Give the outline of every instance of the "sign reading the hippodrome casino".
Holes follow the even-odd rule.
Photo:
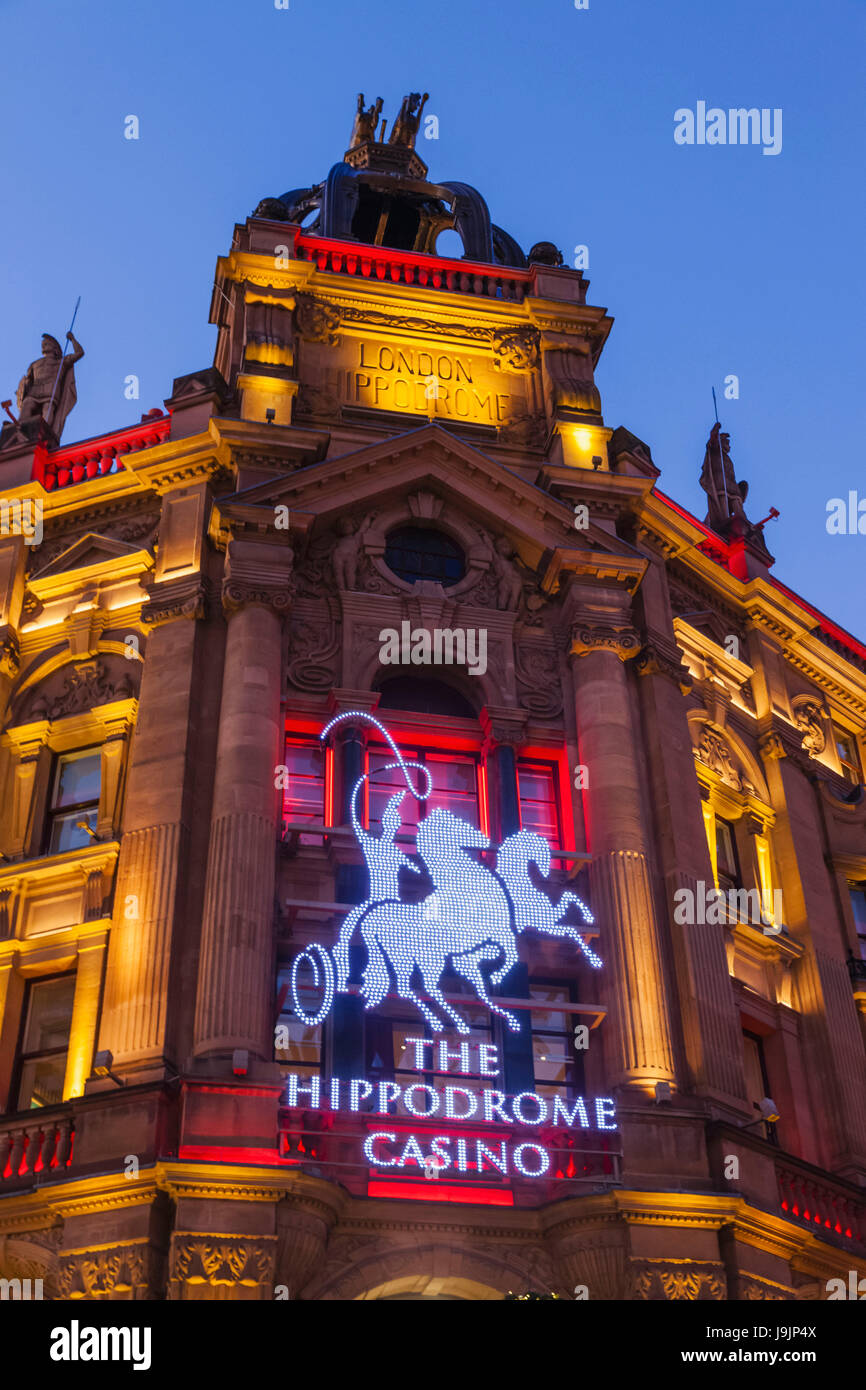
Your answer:
[[[551,868],[551,849],[546,839],[525,829],[508,836],[496,850],[495,872],[467,851],[493,848],[484,833],[446,809],[434,808],[416,825],[416,845],[434,888],[421,902],[404,902],[399,888],[399,871],[421,872],[396,842],[402,825],[400,806],[406,793],[425,802],[433,792],[432,774],[421,763],[406,762],[387,730],[365,711],[337,715],[322,732],[323,741],[339,723],[371,723],[385,739],[395,758],[380,771],[400,771],[407,786],[391,796],[383,809],[379,836],[365,830],[359,818],[359,798],[370,773],[357,780],[351,795],[352,824],[369,872],[368,896],[344,918],[332,953],[321,943],[310,943],[292,962],[289,990],[295,1015],[308,1026],[318,1026],[330,1013],[336,993],[349,993],[350,946],[360,938],[368,957],[360,990],[366,1010],[375,1010],[394,992],[426,1021],[433,1036],[405,1038],[410,1070],[473,1075],[472,1089],[443,1077],[443,1084],[312,1077],[288,1074],[284,1103],[291,1109],[344,1111],[389,1116],[396,1104],[410,1118],[456,1124],[608,1131],[618,1128],[612,1098],[545,1096],[529,1091],[510,1097],[502,1090],[502,1062],[495,1044],[460,1042],[456,1049],[434,1035],[447,1030],[468,1036],[470,1025],[442,989],[442,977],[448,967],[469,984],[479,1000],[512,1031],[519,1031],[519,1018],[491,993],[518,962],[518,937],[525,931],[569,940],[593,969],[603,964],[578,929],[561,921],[570,909],[577,909],[587,927],[594,923],[590,910],[576,895],[566,890],[556,904],[531,882],[529,864],[546,880]],[[430,1136],[428,1122],[423,1136],[389,1127],[386,1119],[363,1142],[364,1157],[373,1168],[398,1170],[415,1164],[431,1176],[447,1169],[460,1173],[480,1171],[486,1162],[505,1176],[542,1177],[550,1170],[550,1154],[541,1144],[503,1139],[493,1145],[452,1133]],[[311,989],[321,1000],[314,1012],[310,1008]],[[421,993],[412,987],[420,977]]]

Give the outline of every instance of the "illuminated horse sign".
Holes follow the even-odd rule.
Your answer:
[[[465,1035],[470,1027],[441,991],[442,976],[449,966],[472,985],[479,999],[517,1031],[517,1017],[490,996],[490,987],[500,985],[518,961],[518,932],[531,931],[570,939],[595,969],[603,964],[577,929],[561,921],[571,906],[577,907],[588,927],[594,919],[583,901],[567,890],[556,905],[530,880],[530,863],[546,880],[551,866],[551,849],[544,838],[524,829],[508,837],[498,849],[495,872],[474,859],[469,851],[493,848],[481,831],[444,809],[434,808],[417,826],[415,845],[434,887],[423,901],[409,904],[400,897],[399,870],[422,871],[398,846],[395,839],[401,826],[400,805],[407,792],[425,802],[434,790],[430,773],[423,765],[405,761],[387,730],[365,711],[339,714],[322,732],[322,740],[341,722],[370,721],[385,738],[396,759],[381,770],[400,770],[407,787],[391,796],[383,811],[381,835],[373,836],[363,828],[358,815],[358,798],[369,773],[358,780],[351,797],[352,823],[369,871],[369,896],[345,917],[331,958],[326,948],[315,942],[294,959],[291,974],[291,994],[296,1016],[309,1025],[320,1023],[330,1010],[335,992],[349,993],[349,949],[358,933],[367,948],[361,991],[367,1010],[379,1006],[391,989],[416,1007],[436,1033],[452,1026]],[[315,984],[324,990],[318,1012],[310,1013],[300,998],[299,975],[302,964],[312,968]],[[423,774],[424,783],[411,781],[410,770]],[[412,987],[417,972],[425,998]]]

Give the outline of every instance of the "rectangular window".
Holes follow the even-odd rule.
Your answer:
[[[517,767],[518,795],[521,827],[538,834],[549,842],[552,848],[562,848],[556,768],[552,765],[518,758]]]
[[[90,843],[93,836],[88,833],[87,827],[95,833],[97,824],[101,781],[101,754],[99,750],[89,749],[74,753],[58,755],[55,766],[48,820],[47,852],[51,854],[80,848]]]
[[[862,779],[860,763],[856,741],[853,735],[837,730],[835,732],[835,743],[843,774],[848,781],[854,785],[859,785]]]
[[[743,887],[740,873],[733,827],[717,815],[715,819],[718,885],[721,891]]]
[[[866,961],[866,885],[859,883],[849,885],[849,893],[855,922],[860,958]]]
[[[62,1099],[74,997],[75,974],[68,974],[31,981],[28,985],[25,1007],[25,1022],[19,1056],[18,1110],[28,1110],[61,1103]]]
[[[571,990],[567,984],[531,980],[530,986],[534,1071],[536,1092],[551,1099],[555,1096],[583,1094],[583,1056],[574,1049],[574,1026],[580,1021],[580,1017],[562,1008],[544,1007],[572,1003]]]
[[[476,828],[481,825],[478,784],[478,760],[473,754],[407,749],[400,745],[405,762],[421,763],[428,770],[433,782],[433,792],[426,801],[420,801],[410,794],[401,769],[389,766],[396,761],[390,750],[371,747],[367,759],[367,770],[370,775],[367,786],[368,826],[372,831],[380,827],[382,814],[389,798],[399,792],[406,792],[399,807],[404,833],[413,833],[420,819],[436,808],[446,809]],[[424,773],[410,767],[409,774],[415,786],[425,783]]]
[[[286,784],[283,794],[283,820],[288,823],[308,822],[323,825],[325,818],[325,772],[326,756],[324,748],[316,741],[288,740],[285,748]],[[300,844],[322,844],[321,836],[300,834]]]
[[[744,1029],[743,1031],[746,1090],[747,1097],[756,1113],[760,1116],[760,1100],[771,1096],[763,1040],[759,1035]],[[778,1138],[775,1123],[765,1122],[761,1125],[753,1127],[759,1133],[763,1132],[763,1136],[771,1143],[778,1145]]]
[[[275,1060],[286,1067],[286,1071],[294,1072],[305,1078],[320,1074],[322,1069],[323,1025],[311,1026],[301,1021],[293,1012],[290,994],[290,981],[291,967],[287,964],[279,967],[277,975],[277,995],[278,1007],[277,1030],[275,1034]],[[313,988],[312,979],[307,987],[299,980],[300,1004],[309,1015],[314,1016],[321,1003],[321,992]]]

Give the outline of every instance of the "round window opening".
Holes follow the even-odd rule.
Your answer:
[[[439,530],[406,526],[393,530],[387,537],[384,558],[390,569],[407,583],[415,583],[422,580],[437,582],[444,587],[453,586],[463,578],[466,572],[465,558],[461,548],[449,537]]]

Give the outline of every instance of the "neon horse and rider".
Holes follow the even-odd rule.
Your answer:
[[[369,774],[358,779],[351,796],[351,820],[369,872],[369,897],[346,914],[334,950],[335,979],[325,947],[313,946],[303,953],[318,971],[318,960],[324,968],[327,1008],[334,990],[343,994],[349,991],[349,949],[358,931],[368,953],[360,991],[368,1010],[377,1007],[391,990],[416,1006],[435,1032],[452,1025],[464,1035],[470,1027],[442,993],[442,977],[449,966],[472,985],[479,999],[517,1031],[519,1019],[492,996],[489,989],[501,984],[518,960],[518,932],[531,931],[571,940],[594,969],[603,964],[578,929],[561,921],[572,906],[580,910],[586,929],[594,922],[591,912],[577,896],[566,890],[556,905],[531,880],[528,866],[532,863],[543,880],[550,876],[551,846],[539,835],[524,829],[508,837],[498,849],[495,871],[478,862],[468,851],[493,848],[481,831],[442,807],[431,810],[416,827],[416,847],[434,888],[422,902],[410,903],[400,898],[400,870],[421,874],[421,869],[396,843],[402,823],[400,805],[407,794],[426,802],[434,788],[428,768],[405,760],[387,730],[366,711],[337,715],[322,732],[323,741],[339,723],[369,721],[384,737],[396,758],[380,771],[400,770],[407,786],[390,797],[383,811],[378,837],[362,827],[357,802]],[[410,769],[424,775],[425,785],[412,783]],[[295,1006],[301,1016],[313,1021],[302,1009],[295,993]],[[423,995],[412,987],[417,970]],[[446,1022],[429,1005],[437,1005]]]

